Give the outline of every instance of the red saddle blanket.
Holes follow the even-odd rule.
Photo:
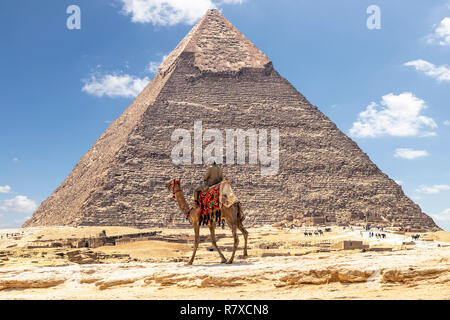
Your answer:
[[[219,211],[220,207],[219,206],[219,202],[220,184],[218,184],[213,186],[207,190],[199,193],[198,201],[200,206],[201,211],[201,215],[208,215],[216,211]]]

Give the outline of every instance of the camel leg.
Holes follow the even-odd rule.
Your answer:
[[[237,233],[237,228],[235,224],[234,224],[231,226],[234,240],[233,251],[231,256],[227,264],[232,264],[234,259],[235,253],[237,249],[239,241],[239,239]]]
[[[242,222],[239,221],[238,226],[239,229],[242,233],[243,234],[245,243],[244,244],[244,249],[243,256],[244,258],[248,257],[247,248],[248,232],[244,227],[242,223]]]
[[[200,230],[199,221],[196,221],[192,223],[194,224],[195,240],[194,247],[192,256],[188,264],[191,265],[192,265],[194,260],[199,243],[200,239],[200,235],[199,232]]]
[[[209,225],[211,237],[211,241],[213,246],[219,254],[221,258],[221,263],[226,263],[227,261],[226,259],[217,245],[216,241],[215,230],[215,222],[214,222]]]

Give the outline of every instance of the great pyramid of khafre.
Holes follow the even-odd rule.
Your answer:
[[[364,223],[371,222],[424,228],[429,230],[438,229],[433,220],[405,195],[400,187],[377,167],[360,148],[274,69],[270,60],[216,10],[209,10],[206,14],[163,62],[154,78],[119,118],[115,120],[81,159],[67,178],[24,225],[24,227],[50,225],[115,225],[147,227],[187,223],[183,214],[179,212],[163,184],[170,178],[181,178],[184,191],[190,196],[205,172],[206,164],[175,165],[170,154],[177,143],[170,138],[175,129],[185,129],[192,133],[195,121],[202,121],[203,132],[207,129],[258,129],[279,129],[279,172],[274,175],[261,175],[261,164],[223,164],[224,174],[232,183],[245,211],[247,225],[267,224],[286,220],[303,221],[320,218],[333,223]]]

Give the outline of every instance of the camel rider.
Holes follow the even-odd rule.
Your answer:
[[[217,165],[215,161],[214,161],[211,167],[207,169],[207,170],[203,178],[204,183],[208,188],[219,183],[223,181],[224,178],[223,175],[222,169]]]
[[[215,161],[214,161],[211,167],[208,168],[203,178],[203,183],[202,185],[197,187],[194,192],[194,199],[197,203],[199,193],[204,190],[223,181],[224,178],[222,169],[217,165]]]

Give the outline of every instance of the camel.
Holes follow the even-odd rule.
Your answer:
[[[208,226],[210,230],[212,244],[214,248],[218,253],[221,259],[221,263],[232,264],[235,256],[239,241],[237,233],[237,228],[241,231],[244,237],[245,242],[243,256],[244,258],[248,257],[247,246],[248,233],[242,223],[244,218],[240,202],[238,202],[227,209],[224,205],[215,217],[210,217],[208,220]],[[192,266],[200,240],[200,226],[202,218],[200,214],[200,207],[195,202],[191,208],[186,200],[180,184],[180,179],[174,179],[168,181],[166,184],[167,189],[172,192],[175,199],[181,212],[187,216],[191,221],[194,228],[195,236],[194,248],[192,256],[188,264]],[[221,222],[224,218],[230,228],[231,228],[234,240],[234,244],[232,254],[228,262],[217,245],[216,241],[215,230],[217,221]]]

